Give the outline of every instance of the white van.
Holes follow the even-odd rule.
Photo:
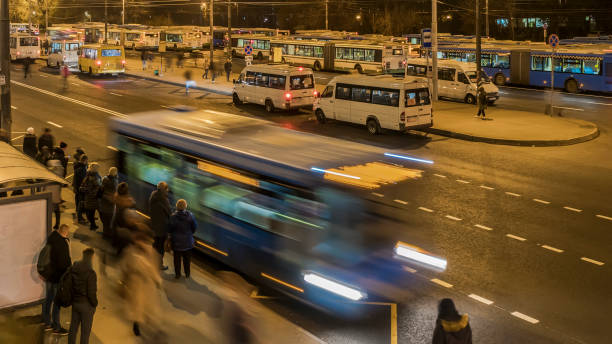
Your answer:
[[[371,76],[359,75],[337,76],[330,81],[315,102],[314,108],[317,119],[320,123],[324,123],[328,119],[332,119],[365,125],[370,133],[374,135],[380,133],[382,128],[400,131],[430,127],[433,125],[433,117],[429,91],[426,79],[417,77],[397,78],[390,75]]]
[[[51,67],[55,67],[59,68],[60,66],[65,64],[70,71],[78,71],[78,51],[81,45],[81,41],[77,40],[52,40],[50,46],[50,52],[47,61],[47,66]]]
[[[246,102],[265,105],[266,111],[272,112],[276,109],[290,110],[300,108],[312,108],[316,93],[313,73],[311,69],[300,67],[292,67],[288,65],[271,65],[259,64],[245,67],[241,72],[239,79],[234,81],[233,96],[233,100],[234,104],[239,105]]]
[[[438,96],[450,99],[461,100],[469,104],[476,104],[477,88],[476,63],[463,62],[452,60],[438,59]],[[409,58],[407,61],[407,75],[425,76],[426,66],[427,62],[425,58]],[[487,94],[487,99],[489,104],[493,104],[499,97],[499,90],[497,86],[491,82],[483,69],[481,73],[482,86]],[[431,61],[429,61],[429,70],[431,73]]]
[[[38,36],[29,34],[21,33],[14,33],[10,35],[10,39],[9,43],[10,47],[10,57],[11,61],[29,58],[34,59],[40,58],[40,40]]]

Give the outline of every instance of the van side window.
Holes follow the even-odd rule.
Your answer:
[[[373,89],[372,92],[372,103],[374,104],[385,105],[389,106],[398,107],[399,103],[399,90],[395,90]]]
[[[448,69],[444,68],[446,69],[439,69],[438,72],[438,77],[440,80],[453,81],[454,81],[454,79],[455,69]]]
[[[336,87],[336,97],[337,99],[341,99],[350,100],[351,98],[351,89],[349,85],[339,84]]]
[[[271,88],[284,90],[285,88],[286,78],[285,76],[273,75],[269,75],[269,87]]]
[[[327,98],[332,97],[333,93],[333,86],[327,86],[323,92],[322,91],[321,98]]]
[[[268,87],[268,75],[266,74],[260,73],[256,73],[255,78],[255,85],[257,86],[264,87]]]
[[[421,89],[406,90],[405,97],[405,106],[410,107],[420,105],[429,105],[430,103],[429,91],[426,87]]]
[[[464,73],[458,73],[458,81],[465,84],[470,84],[469,80],[468,79]]]
[[[372,91],[370,88],[360,87],[352,87],[352,100],[362,102],[371,103],[372,99],[371,97]]]
[[[247,71],[246,76],[246,83],[250,85],[255,85],[256,75],[256,73],[255,72]]]

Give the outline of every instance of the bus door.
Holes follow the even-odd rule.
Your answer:
[[[324,65],[322,66],[324,70],[334,70],[335,48],[335,44],[330,42],[326,43],[325,42],[324,51]]]
[[[511,52],[510,63],[511,67],[511,71],[510,82],[514,84],[529,85],[530,81],[530,77],[529,77],[531,61],[531,55],[529,50],[515,50]]]

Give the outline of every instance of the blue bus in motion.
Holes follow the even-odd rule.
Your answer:
[[[381,297],[386,300],[399,300],[410,292],[411,278],[404,268],[406,264],[425,264],[435,270],[444,269],[447,261],[422,249],[435,246],[435,240],[425,231],[412,230],[393,218],[399,209],[382,203],[370,192],[385,185],[394,185],[401,182],[418,184],[430,161],[412,158],[370,146],[286,129],[262,120],[210,110],[156,110],[111,122],[120,178],[128,182],[131,193],[140,209],[147,209],[148,197],[159,181],[167,181],[174,198],[187,200],[189,209],[196,217],[199,225],[195,236],[198,249],[259,281],[306,302],[333,311],[355,311],[359,304],[346,301],[363,301]]]

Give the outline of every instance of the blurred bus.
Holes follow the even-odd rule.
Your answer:
[[[269,36],[261,35],[249,35],[242,35],[232,36],[231,55],[235,57],[238,56],[245,56],[245,48],[250,45],[252,49],[251,55],[256,59],[261,60],[267,60],[270,56],[270,42],[273,38]]]
[[[81,48],[81,52],[78,61],[80,71],[91,75],[106,74],[110,74],[114,75],[125,72],[125,66],[126,62],[125,58],[124,47],[122,46],[99,44],[86,44]]]
[[[39,25],[34,23],[10,23],[10,33],[24,33],[28,34],[39,35]]]
[[[200,31],[194,27],[182,28],[184,27],[169,27],[168,29],[164,29],[161,35],[162,39],[160,40],[165,41],[167,49],[182,50],[188,50],[201,49],[208,36],[205,35]]]
[[[83,43],[79,40],[50,40],[50,51],[47,60],[47,66],[60,68],[61,65],[66,65],[70,71],[78,71],[79,49]]]
[[[40,57],[41,49],[40,41],[39,36],[25,33],[11,33],[10,36],[9,46],[10,48],[10,58],[12,61],[29,58],[36,59]]]

